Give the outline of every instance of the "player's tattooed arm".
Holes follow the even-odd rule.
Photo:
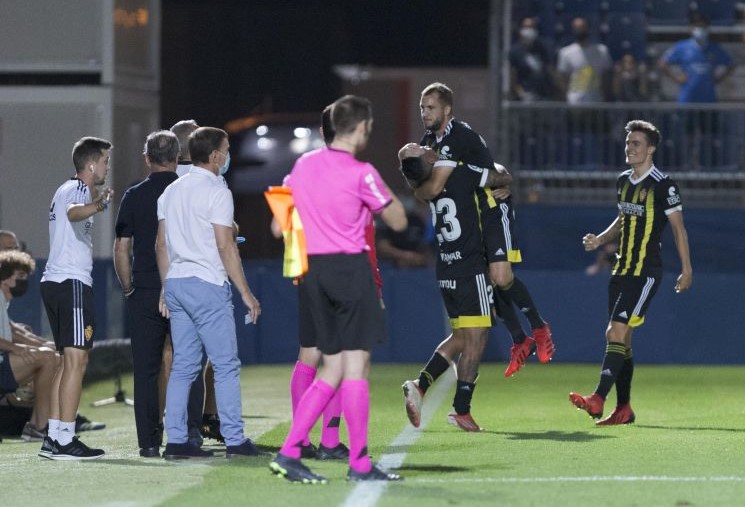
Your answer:
[[[487,178],[484,186],[495,188],[506,187],[510,185],[513,179],[512,177],[505,167],[499,164],[495,163],[493,168],[489,168]]]

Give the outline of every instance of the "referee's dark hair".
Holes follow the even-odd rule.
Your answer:
[[[430,95],[436,93],[441,103],[446,106],[450,106],[452,110],[453,102],[453,92],[448,86],[443,83],[439,82],[434,82],[424,88],[421,95],[422,97]]]
[[[175,134],[167,130],[159,130],[161,131],[152,132],[148,135],[145,142],[143,154],[147,156],[152,163],[163,166],[167,164],[177,162],[180,150],[178,138]]]
[[[360,122],[367,121],[372,119],[372,109],[371,102],[365,98],[352,95],[346,95],[336,100],[332,105],[331,122],[337,135],[344,135],[352,133]]]
[[[321,120],[321,131],[326,145],[330,145],[333,141],[335,136],[335,129],[332,120],[333,103],[329,105],[325,107],[322,113]]]
[[[626,134],[637,131],[644,133],[648,143],[652,146],[656,147],[660,144],[662,137],[660,132],[657,127],[650,122],[642,120],[633,120],[626,123],[625,130]]]
[[[221,129],[213,127],[198,127],[189,137],[188,147],[193,162],[205,163],[209,163],[209,158],[212,152],[219,149],[223,140],[228,137],[227,133]]]
[[[82,172],[88,162],[98,162],[102,155],[104,150],[108,150],[113,147],[112,143],[104,139],[93,137],[83,137],[75,143],[72,152],[72,158],[77,173]]]

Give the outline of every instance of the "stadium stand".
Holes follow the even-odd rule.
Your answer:
[[[646,29],[646,17],[644,13],[640,12],[610,12],[607,16],[607,23],[608,31],[606,39],[606,44],[614,61],[620,59],[624,54],[631,53],[638,61],[642,61],[646,59],[646,42],[647,38]]]

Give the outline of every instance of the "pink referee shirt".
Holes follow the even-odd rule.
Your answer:
[[[351,254],[360,253],[369,249],[365,236],[365,229],[369,220],[369,213],[379,213],[392,200],[378,172],[371,164],[358,161],[351,153],[327,148],[322,148],[302,155],[296,162],[286,182],[291,189],[295,205],[300,215],[305,233],[308,255],[331,254]]]

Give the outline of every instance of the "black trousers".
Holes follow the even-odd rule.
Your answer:
[[[169,338],[169,321],[161,316],[158,308],[160,289],[137,288],[133,294],[127,299],[128,315],[133,360],[134,382],[134,411],[139,448],[158,447],[162,442],[162,433],[158,383],[162,362],[163,351],[165,340]],[[188,417],[188,428],[197,428],[201,425],[204,400],[204,383],[203,376],[199,375],[192,386],[189,402]]]

